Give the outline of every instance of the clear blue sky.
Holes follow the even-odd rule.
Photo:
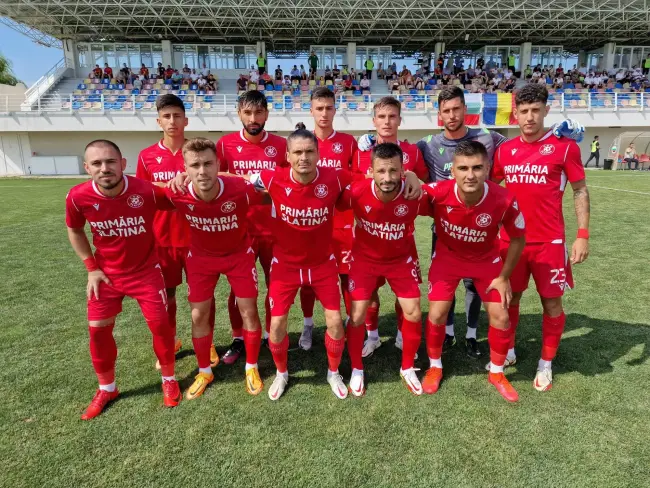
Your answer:
[[[63,51],[58,48],[48,48],[40,45],[34,42],[29,38],[11,29],[3,24],[0,24],[0,52],[11,61],[14,74],[29,87],[43,75],[63,57]]]

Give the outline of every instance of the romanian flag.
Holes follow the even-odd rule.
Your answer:
[[[511,125],[517,125],[517,121],[514,117],[514,96],[510,93],[499,93],[495,94],[484,94],[483,97],[484,104],[483,115],[483,124],[488,125],[504,126]]]
[[[467,107],[467,111],[464,123],[470,126],[478,126],[480,123],[480,118],[482,98],[482,94],[465,94],[465,102]],[[438,126],[442,128],[443,124],[442,121],[438,115]]]

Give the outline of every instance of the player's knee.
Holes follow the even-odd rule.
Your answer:
[[[207,308],[193,308],[191,312],[192,326],[194,330],[200,330],[209,329],[209,322],[210,316],[209,307]]]
[[[365,315],[366,317],[365,311],[363,311],[353,310],[350,319],[349,325],[351,325],[355,327],[360,326],[365,324]]]
[[[447,321],[448,311],[441,308],[430,308],[428,318],[433,324],[445,324]]]
[[[421,311],[419,307],[415,307],[408,311],[407,311],[403,309],[403,313],[405,320],[409,321],[410,322],[421,322],[422,316]]]
[[[551,317],[556,317],[562,314],[563,310],[562,299],[560,296],[555,298],[542,298],[542,303],[544,314]]]
[[[489,319],[490,321],[490,325],[498,329],[503,330],[509,328],[509,317],[507,311],[500,307],[498,307],[491,311]]]
[[[163,316],[158,316],[154,317],[146,318],[146,321],[152,335],[157,336],[165,336],[171,334],[173,335],[173,329],[170,325],[166,314]]]
[[[342,328],[342,319],[340,311],[336,310],[331,310],[325,309],[324,312],[325,318],[325,322],[328,329],[334,328],[334,329],[338,328]]]

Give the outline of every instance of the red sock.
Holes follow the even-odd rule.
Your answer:
[[[515,305],[511,305],[508,309],[510,323],[511,337],[509,347],[511,349],[515,347],[515,340],[516,330],[519,322],[519,318],[520,310],[519,304]]]
[[[394,308],[396,316],[398,330],[402,331],[403,319],[403,312],[398,300],[397,301],[396,299]]]
[[[337,371],[339,367],[344,347],[345,347],[345,337],[338,339],[333,339],[329,334],[329,332],[326,332],[325,337],[325,346],[327,353],[329,369],[331,371]]]
[[[351,297],[348,286],[348,274],[344,274],[340,275],[340,282],[341,290],[344,302],[347,316],[350,316],[351,306]]]
[[[560,344],[561,338],[566,322],[566,316],[563,311],[558,317],[551,317],[543,313],[542,332],[542,348],[541,359],[547,361],[552,361],[556,355]]]
[[[420,345],[422,332],[422,325],[418,322],[413,322],[403,318],[402,323],[403,350],[402,355],[402,363],[401,368],[404,370],[414,367],[414,358]]]
[[[270,333],[271,317],[271,310],[270,301],[268,293],[267,294],[265,298],[265,330],[268,335]]]
[[[177,325],[176,321],[177,309],[177,303],[175,295],[174,297],[168,299],[168,305],[167,310],[169,323],[173,331],[174,336],[176,336]]]
[[[427,319],[426,330],[426,344],[428,357],[432,359],[440,359],[442,355],[442,350],[445,337],[445,328],[446,324],[433,324],[430,319]]]
[[[174,334],[168,322],[166,314],[159,318],[157,317],[146,321],[153,337],[153,348],[161,367],[162,376],[173,376],[175,367],[175,341]]]
[[[365,321],[367,331],[374,331],[378,330],[378,307],[373,306],[369,306],[367,310]]]
[[[228,300],[228,310],[232,331],[232,337],[242,337],[243,331],[243,321],[237,305],[236,304],[235,296],[231,289],[231,291]]]
[[[199,368],[206,368],[210,367],[210,351],[213,340],[212,333],[205,336],[198,338],[192,338],[195,354]]]
[[[354,326],[349,322],[346,328],[347,344],[348,352],[352,368],[355,369],[363,370],[362,352],[365,335],[365,331],[363,326]]]
[[[315,303],[316,297],[314,292],[312,288],[307,286],[300,289],[300,295],[301,309],[304,317],[313,317]]]
[[[503,366],[505,362],[511,338],[511,329],[498,329],[490,325],[488,328],[488,342],[490,350],[490,361],[497,366]]]
[[[260,350],[261,342],[261,328],[259,328],[254,331],[243,330],[243,334],[246,353],[246,364],[257,364]]]
[[[209,323],[211,330],[211,337],[214,330],[215,324],[216,306],[214,296],[211,301],[211,306],[209,316]]]
[[[89,344],[91,360],[100,385],[109,385],[115,381],[115,364],[117,356],[117,349],[113,334],[114,323],[110,325],[102,327],[89,327]]]
[[[277,343],[272,342],[269,338],[269,348],[271,352],[276,368],[279,373],[283,373],[287,372],[288,353],[289,343],[288,335],[285,335],[281,342]]]

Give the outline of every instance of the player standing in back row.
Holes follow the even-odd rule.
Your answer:
[[[336,113],[335,96],[333,92],[325,86],[314,89],[311,95],[311,106],[310,111],[314,119],[314,134],[318,141],[318,150],[319,154],[318,167],[326,167],[351,171],[353,155],[357,149],[357,144],[355,139],[352,135],[335,131],[333,125]],[[342,211],[335,210],[334,217],[333,252],[337,261],[342,292],[347,314],[350,315],[350,296],[347,285],[350,266],[350,255],[352,247],[354,218],[351,211]],[[301,306],[304,317],[304,328],[299,340],[299,347],[308,351],[312,346],[313,322],[312,318],[315,300],[315,295],[311,287],[302,287],[300,293]]]
[[[554,138],[552,130],[544,130],[544,119],[550,109],[547,105],[548,92],[544,85],[528,84],[517,93],[515,114],[521,131],[521,136],[510,140],[500,146],[495,155],[492,176],[497,183],[505,179],[505,187],[515,195],[527,223],[526,244],[523,254],[511,277],[513,296],[509,311],[513,332],[506,365],[513,364],[516,360],[514,349],[514,335],[519,319],[519,302],[532,274],[543,307],[542,330],[542,349],[534,384],[537,391],[548,391],[552,385],[552,362],[557,352],[566,321],[562,303],[562,298],[565,288],[573,286],[571,265],[586,261],[589,251],[588,239],[589,235],[590,201],[579,147],[574,140]],[[562,207],[563,194],[568,181],[573,189],[578,230],[569,259],[566,243],[565,228]],[[502,231],[502,249],[509,243],[509,237]]]
[[[273,169],[277,166],[286,166],[286,140],[279,136],[265,132],[264,127],[269,115],[266,97],[260,91],[247,91],[238,99],[238,114],[243,127],[240,131],[223,136],[216,144],[217,155],[222,171],[242,176],[267,169]],[[252,205],[249,211],[249,235],[252,240],[252,246],[263,269],[267,286],[269,282],[269,272],[273,255],[273,236],[271,212],[270,206]],[[231,291],[228,302],[228,309],[232,330],[233,342],[221,360],[226,364],[233,364],[244,351],[243,322],[238,308],[235,302],[235,296]],[[264,339],[268,339],[271,317],[268,294],[265,298],[266,317]]]

